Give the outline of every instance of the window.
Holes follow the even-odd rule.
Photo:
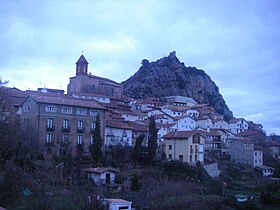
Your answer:
[[[197,155],[195,155],[195,162],[197,162]]]
[[[78,135],[77,142],[78,146],[79,145],[83,144],[83,135]]]
[[[47,123],[47,128],[53,128],[53,118],[48,118]]]
[[[257,156],[257,152],[255,152],[255,156]]]
[[[82,109],[77,109],[77,112],[75,112],[79,115],[86,115],[86,110]]]
[[[179,161],[183,162],[183,155],[179,155]]]
[[[169,145],[169,150],[172,150],[172,145]]]
[[[69,120],[68,119],[64,119],[63,122],[63,128],[65,129],[69,128]]]
[[[169,154],[168,157],[170,159],[172,159],[172,154]]]
[[[94,136],[92,135],[90,140],[90,144],[93,144],[94,142]]]
[[[45,111],[48,112],[56,112],[57,111],[57,107],[55,106],[48,105],[45,107]]]
[[[49,133],[47,134],[46,143],[52,143],[53,138],[53,134]]]
[[[62,107],[62,113],[71,114],[72,114],[72,108],[64,107]]]
[[[95,121],[92,121],[91,126],[91,130],[94,130],[95,128],[95,124],[96,126]]]
[[[97,116],[98,113],[96,112],[98,111],[90,110],[90,116]]]
[[[190,162],[192,162],[192,155],[190,155]]]
[[[83,129],[83,122],[84,121],[80,120],[78,122],[78,129],[81,129],[79,130]]]
[[[63,134],[62,137],[62,142],[67,142],[68,140],[68,134]]]

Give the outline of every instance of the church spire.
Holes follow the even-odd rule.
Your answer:
[[[76,63],[76,75],[87,75],[88,73],[88,64],[89,64],[83,54],[82,54]]]

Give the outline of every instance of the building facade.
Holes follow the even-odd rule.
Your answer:
[[[204,147],[205,137],[202,135],[197,131],[177,131],[169,133],[163,137],[165,142],[165,151],[168,160],[178,160],[180,161],[189,163],[191,165],[195,165],[199,160],[203,165],[204,161]]]
[[[36,95],[28,97],[23,103],[21,107],[22,109],[22,126],[29,137],[32,137],[33,145],[38,151],[44,154],[53,154],[60,155],[65,152],[70,153],[75,156],[81,156],[89,154],[89,145],[94,142],[93,133],[95,126],[97,114],[100,116],[101,129],[103,132],[104,125],[104,108],[93,101],[86,101],[70,98],[64,96]],[[101,132],[103,138],[105,133]],[[69,147],[63,147],[63,145],[68,145]],[[27,142],[25,143],[29,144],[32,142]]]

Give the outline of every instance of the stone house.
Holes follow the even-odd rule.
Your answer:
[[[167,156],[168,160],[178,160],[184,162],[186,162],[192,165],[195,165],[197,161],[200,161],[203,165],[204,161],[204,147],[205,137],[200,132],[196,131],[177,131],[166,134],[163,138],[165,142],[165,152]]]
[[[65,96],[52,95],[48,94],[36,95],[30,96],[22,103],[21,107],[22,111],[21,120],[22,127],[26,132],[26,139],[33,142],[23,142],[26,144],[30,145],[45,154],[56,154],[58,155],[62,153],[69,152],[74,156],[81,156],[89,154],[89,145],[94,142],[93,133],[95,126],[96,116],[99,115],[101,123],[101,136],[104,137],[104,115],[105,109],[97,103],[93,101],[72,98]],[[67,143],[71,144],[69,148],[64,148],[61,146]]]
[[[115,174],[119,172],[119,170],[111,167],[99,167],[95,168],[87,168],[83,170],[87,175],[88,179],[93,180],[97,185],[106,184],[114,184],[115,182]]]
[[[255,144],[251,141],[247,139],[241,138],[231,139],[229,149],[229,153],[233,162],[242,164],[254,167],[256,166],[263,165],[263,148],[259,146],[255,146]]]

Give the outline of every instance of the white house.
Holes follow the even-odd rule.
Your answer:
[[[214,124],[211,118],[207,116],[200,118],[198,118],[196,119],[197,123],[197,128],[207,129],[206,130],[208,131],[214,127],[213,124],[214,126]]]
[[[183,114],[191,117],[195,118],[199,117],[199,111],[198,111],[194,109],[188,109],[186,110],[185,110]]]
[[[248,125],[247,121],[243,118],[235,118],[231,119],[228,123],[229,125],[229,131],[235,134],[236,134],[247,131],[248,129]]]
[[[96,168],[87,168],[83,170],[86,174],[87,172],[88,179],[93,180],[97,185],[104,184],[114,184],[115,180],[115,174],[119,172],[119,170],[111,167],[106,168],[102,167],[98,167]]]
[[[216,119],[218,120],[214,120],[214,127],[213,128],[221,129],[225,129],[228,130],[229,129],[229,125],[228,124],[225,120],[221,119]]]
[[[132,202],[121,199],[117,199],[113,198],[115,199],[104,198],[103,202],[102,202],[105,207],[106,210],[131,210],[131,208]]]
[[[127,122],[123,121],[120,121],[106,120],[105,131],[105,145],[108,146],[113,145],[117,145],[119,144],[125,146],[132,146],[133,131],[133,127],[129,126]]]
[[[185,111],[189,108],[185,107],[180,107],[170,106],[166,106],[162,108],[162,112],[166,113],[167,114],[172,117],[181,116],[185,115]]]
[[[192,118],[188,116],[177,116],[179,117],[174,117],[173,120],[176,125],[176,127],[177,131],[190,131],[195,129],[196,127],[196,121]]]
[[[149,119],[148,118],[148,115],[138,111],[131,112],[129,111],[123,111],[121,114],[121,115],[126,121],[130,121],[134,122],[140,120],[140,121],[145,120]]]
[[[159,114],[161,115],[157,115],[153,116],[155,117],[155,122],[163,124],[169,124],[173,123],[173,118],[167,114]]]

